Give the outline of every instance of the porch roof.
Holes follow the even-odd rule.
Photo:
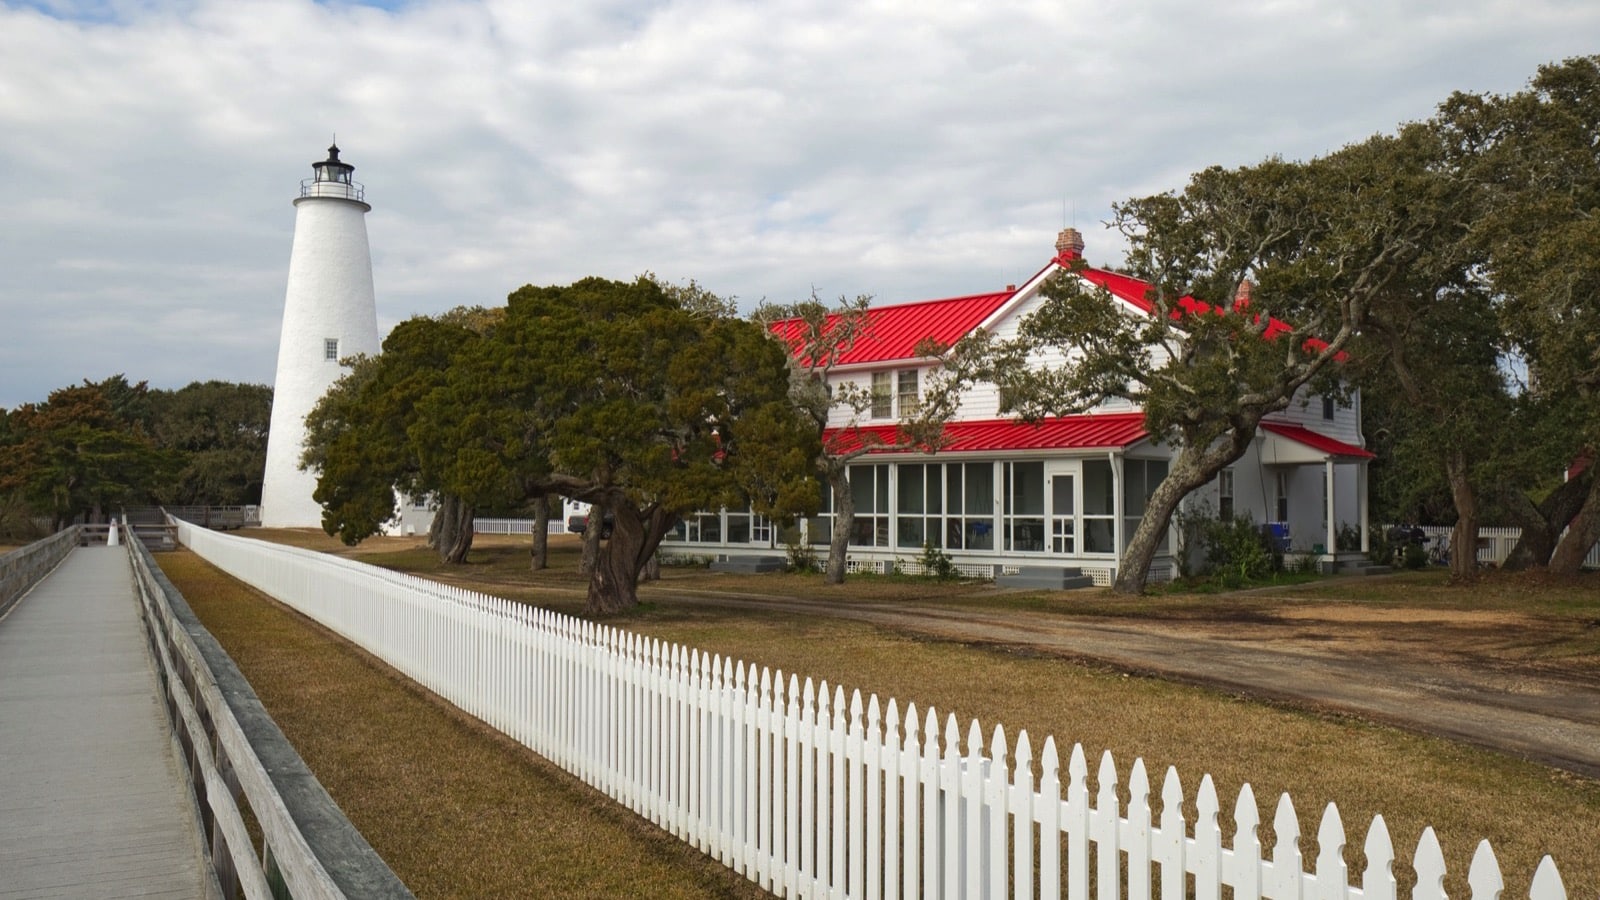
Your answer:
[[[1264,449],[1263,460],[1270,463],[1275,460],[1285,462],[1319,461],[1328,457],[1347,461],[1373,459],[1376,455],[1365,449],[1319,433],[1300,425],[1280,422],[1262,421],[1259,428],[1269,433],[1269,441],[1275,436],[1312,450],[1315,459],[1299,459],[1306,455],[1303,449],[1283,448],[1286,452],[1269,453]]]
[[[942,452],[996,452],[1000,451],[1118,449],[1128,447],[1147,437],[1142,413],[1110,413],[1051,418],[1032,424],[1013,419],[950,422],[944,427]],[[898,425],[886,424],[852,428],[832,428],[823,433],[824,444],[833,452],[842,453],[857,449],[862,443],[877,444],[869,453],[918,452],[910,448],[894,448]]]

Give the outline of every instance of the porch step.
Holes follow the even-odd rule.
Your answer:
[[[710,564],[710,571],[717,572],[743,573],[747,574],[785,571],[788,567],[787,559],[783,556],[762,555],[754,556],[739,555],[726,557]]]
[[[1081,568],[1073,567],[1041,566],[1021,566],[1015,575],[999,575],[996,579],[996,586],[1006,588],[1027,588],[1053,590],[1068,590],[1094,586],[1093,578],[1082,573]]]

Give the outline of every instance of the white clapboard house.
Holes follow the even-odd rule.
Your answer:
[[[857,458],[849,473],[855,512],[847,564],[852,571],[917,571],[927,543],[947,552],[964,573],[988,577],[1041,567],[1078,568],[1100,585],[1110,583],[1151,492],[1167,473],[1172,447],[1150,442],[1140,410],[1125,402],[1032,425],[1000,415],[997,388],[983,384],[963,395],[958,415],[946,427],[946,447],[936,454],[878,450]],[[1337,534],[1343,526],[1367,533],[1366,467],[1373,455],[1362,446],[1359,393],[1348,404],[1308,393],[1265,421],[1246,455],[1188,501],[1222,514],[1247,514],[1271,528],[1287,548],[1334,566]],[[1082,253],[1083,241],[1075,229],[1063,230],[1054,258],[1026,283],[1000,292],[871,308],[869,335],[845,353],[829,375],[832,385],[852,382],[873,392],[874,404],[857,423],[892,441],[896,423],[909,404],[915,404],[938,360],[918,356],[913,348],[927,338],[948,344],[980,328],[1007,339],[1041,302],[1040,287]],[[742,557],[782,557],[789,542],[800,540],[824,555],[833,524],[830,498],[825,497],[822,513],[788,535],[748,509],[690,515],[662,547],[662,554],[736,560]],[[1105,288],[1134,314],[1149,314],[1145,283],[1115,272],[1088,267],[1079,276]],[[825,440],[849,443],[859,438],[850,428],[851,411],[838,410]],[[1172,575],[1176,542],[1171,534],[1150,573],[1158,579]]]

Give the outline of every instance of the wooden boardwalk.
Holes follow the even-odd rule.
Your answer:
[[[125,548],[79,547],[0,622],[0,898],[155,897],[200,898],[212,892],[194,811],[161,702]]]

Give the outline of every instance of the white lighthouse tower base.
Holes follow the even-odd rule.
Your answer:
[[[337,360],[358,354],[375,354],[380,350],[369,247],[364,216],[371,208],[364,200],[364,188],[352,180],[353,166],[339,161],[337,146],[332,146],[327,160],[313,164],[315,177],[302,183],[301,194],[295,201],[296,219],[283,315],[261,507],[263,527],[319,527],[323,511],[313,498],[317,474],[299,469],[305,437],[305,417],[344,371]]]

